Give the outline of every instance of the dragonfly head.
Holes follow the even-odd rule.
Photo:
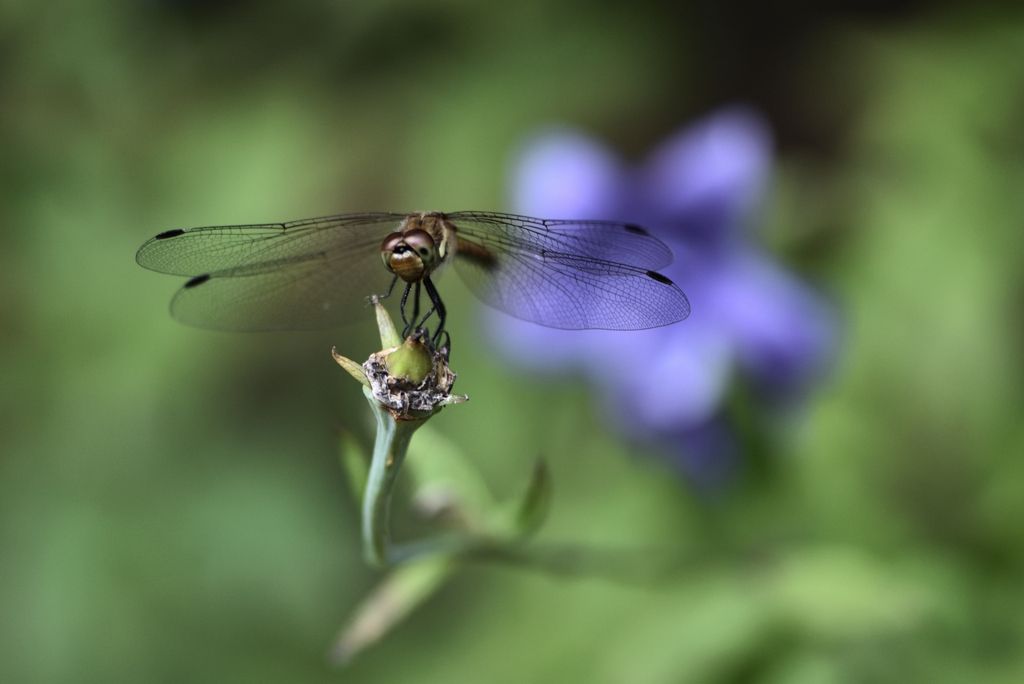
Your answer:
[[[381,245],[381,257],[386,268],[406,282],[418,282],[436,268],[439,262],[439,253],[434,239],[427,231],[420,229],[413,229],[403,232],[395,232],[387,236]]]

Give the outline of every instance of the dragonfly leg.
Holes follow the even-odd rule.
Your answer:
[[[444,328],[446,320],[446,309],[434,285],[428,276],[423,279],[424,286],[433,305],[430,313],[436,310],[439,320],[439,325],[433,337],[435,344],[439,340]]]
[[[403,336],[407,336],[409,334],[410,324],[406,317],[405,308],[408,296],[412,287],[412,283],[407,283],[400,302],[400,311],[404,325]]]
[[[392,280],[387,291],[384,295],[377,296],[377,299],[384,299],[388,298],[391,294],[396,283],[398,279],[398,275],[395,275]]]
[[[416,322],[419,318],[419,314],[421,302],[421,284],[418,280],[415,284],[413,299],[414,297],[412,317],[411,315],[412,326],[419,326]],[[412,334],[412,330],[405,330],[405,336]]]
[[[436,308],[436,304],[432,303],[431,307],[423,317],[418,321],[417,327],[422,327],[426,322],[429,317],[435,312]]]
[[[437,306],[439,302],[439,296],[436,300],[432,298],[432,304],[430,309],[426,313],[418,322],[415,327],[422,327],[433,313],[437,310]]]
[[[443,357],[446,362],[449,358],[450,354],[450,336],[447,330],[443,330],[440,332],[444,334],[445,341],[443,344],[438,345],[435,340],[435,345]]]

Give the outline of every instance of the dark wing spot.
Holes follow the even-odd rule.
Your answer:
[[[166,231],[156,235],[154,239],[160,240],[178,236],[183,234],[185,231],[181,229],[174,229],[172,230]]]
[[[634,224],[624,224],[624,228],[629,232],[636,234],[648,236],[649,232],[644,228]]]
[[[647,276],[657,281],[667,285],[674,285],[673,281],[661,274],[653,271],[647,271]]]
[[[186,282],[184,286],[185,289],[192,288],[201,284],[209,280],[211,276],[208,274],[203,274],[195,277]]]

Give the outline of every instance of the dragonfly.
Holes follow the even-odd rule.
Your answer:
[[[357,213],[277,223],[167,230],[150,239],[137,252],[137,262],[147,269],[189,278],[173,298],[170,311],[176,320],[196,327],[233,331],[307,330],[330,328],[366,318],[368,296],[388,297],[400,280],[403,286],[400,306],[406,336],[437,315],[436,341],[444,331],[448,313],[434,281],[450,265],[481,301],[516,318],[559,329],[638,330],[663,326],[686,319],[691,307],[683,291],[659,271],[673,262],[670,248],[643,228],[632,224],[592,220],[548,220],[501,213],[469,211],[463,212]],[[420,317],[420,302],[424,292],[431,307]]]

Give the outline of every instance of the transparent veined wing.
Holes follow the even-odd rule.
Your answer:
[[[284,330],[329,328],[367,317],[366,296],[384,293],[393,276],[381,264],[380,249],[382,238],[399,227],[404,214],[370,213],[315,218],[286,223],[211,227],[166,231],[146,242],[137,253],[137,263],[154,271],[192,277],[173,298],[170,311],[177,320],[194,326],[224,330]]]
[[[633,224],[594,220],[549,220],[509,214],[488,212],[457,212],[444,215],[457,226],[465,224],[472,233],[486,234],[492,245],[515,246],[519,249],[540,253],[549,251],[614,262],[650,270],[659,270],[671,264],[674,257],[669,247],[642,227]]]
[[[635,330],[664,326],[688,317],[691,307],[684,293],[669,279],[653,270],[670,264],[673,256],[667,246],[638,226],[600,221],[548,221],[504,214],[461,212],[446,215],[458,234],[460,250],[454,266],[468,286],[483,302],[516,317],[553,328]]]

